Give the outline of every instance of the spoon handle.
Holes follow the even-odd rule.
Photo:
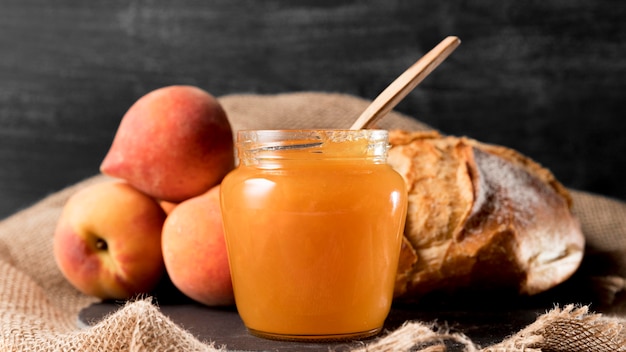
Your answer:
[[[460,45],[460,39],[454,36],[448,36],[404,72],[385,89],[376,98],[363,112],[352,125],[350,129],[356,130],[370,127],[383,116],[389,112],[411,91],[442,62]]]

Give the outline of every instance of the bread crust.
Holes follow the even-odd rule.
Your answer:
[[[409,204],[401,256],[395,290],[396,297],[414,299],[436,291],[452,292],[463,289],[496,290],[509,289],[525,295],[532,295],[548,290],[569,278],[581,264],[584,248],[584,238],[578,221],[571,212],[572,201],[566,188],[558,182],[551,172],[532,160],[509,148],[487,144],[463,137],[443,136],[434,131],[418,132],[391,130],[390,137],[389,163],[407,182]]]

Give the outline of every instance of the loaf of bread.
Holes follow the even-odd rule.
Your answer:
[[[489,290],[510,290],[523,295],[533,295],[547,290],[568,279],[580,265],[584,250],[584,239],[579,223],[571,211],[571,199],[566,188],[557,181],[551,172],[516,151],[504,147],[486,144],[467,138],[443,136],[435,132],[411,132],[396,130],[390,132],[389,164],[404,177],[408,185],[409,203],[405,233],[395,290],[396,298],[416,299],[433,292],[453,292],[466,289]]]

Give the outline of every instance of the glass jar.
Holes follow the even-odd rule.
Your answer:
[[[239,164],[221,183],[221,202],[225,233],[237,309],[245,325],[252,334],[267,338],[290,340],[321,340],[354,339],[372,336],[380,331],[390,310],[406,214],[407,199],[405,181],[386,162],[388,146],[388,132],[384,130],[252,130],[237,132]]]

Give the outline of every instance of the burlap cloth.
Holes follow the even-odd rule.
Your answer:
[[[88,328],[78,328],[77,320],[78,311],[97,300],[79,293],[66,282],[56,267],[52,254],[52,237],[55,224],[65,201],[73,192],[89,184],[102,181],[103,177],[94,170],[95,176],[51,195],[0,222],[0,350],[5,351],[193,351],[213,351],[219,349],[207,341],[200,341],[188,332],[175,324],[156,307],[145,300],[131,302],[96,325]],[[593,313],[588,305],[557,306],[539,317],[534,323],[495,346],[477,347],[466,335],[449,333],[444,330],[419,321],[408,322],[396,331],[388,332],[359,350],[364,351],[440,351],[444,350],[442,339],[452,339],[466,346],[467,351],[626,351],[625,309],[622,300],[625,291],[626,261],[626,203],[582,192],[573,191],[574,210],[581,221],[589,248],[582,269],[584,290],[591,292],[598,303]],[[220,98],[235,129],[252,128],[347,128],[366,105],[366,101],[348,95],[309,92],[266,96],[250,95],[233,95]],[[379,127],[414,130],[428,128],[413,119],[394,112],[380,122]]]

